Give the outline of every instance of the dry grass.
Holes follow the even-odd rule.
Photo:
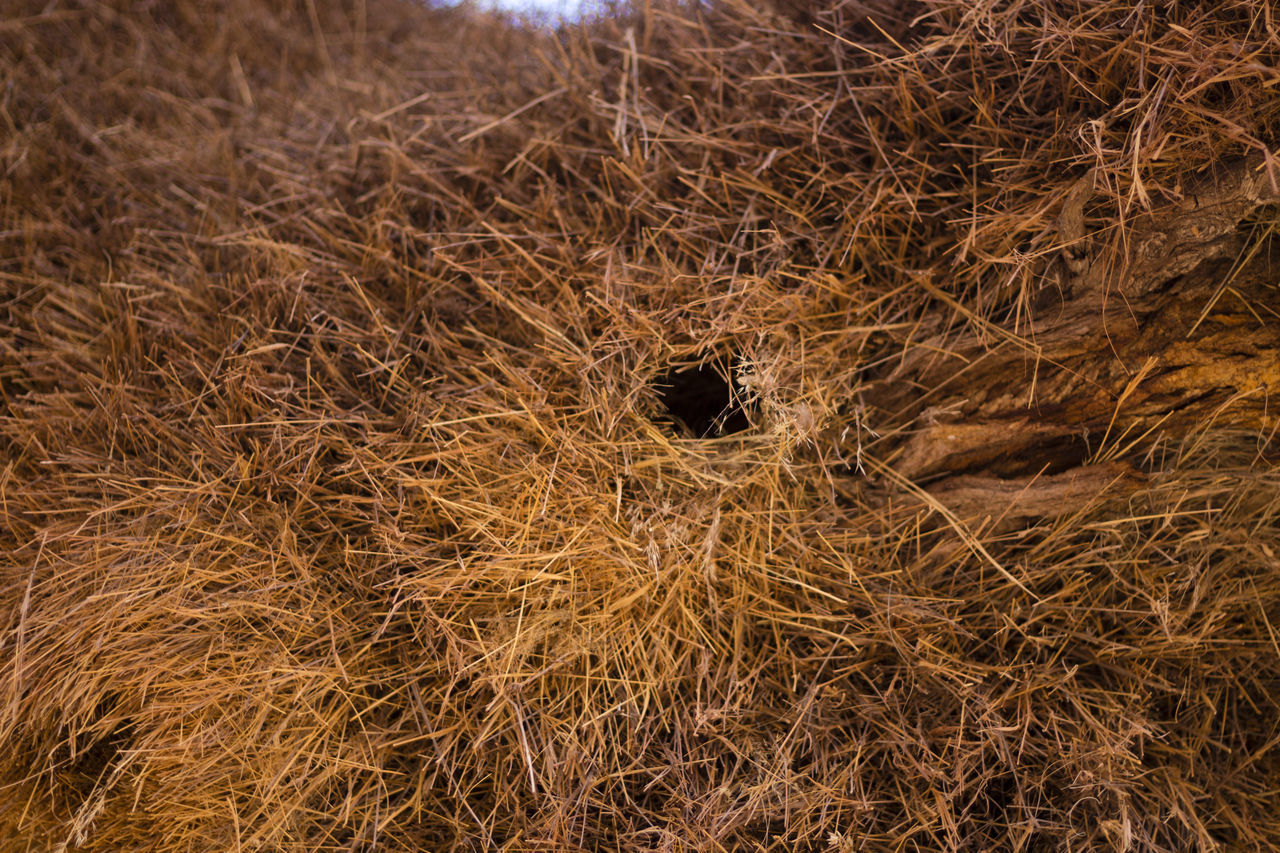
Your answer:
[[[898,368],[938,342],[1018,341],[1063,244],[1062,201],[1090,169],[1098,190],[1079,213],[1095,243],[1121,244],[1133,217],[1179,198],[1190,180],[1237,156],[1268,157],[1280,117],[1280,12],[1267,3],[871,2],[765,12],[731,1],[707,10],[647,3],[588,26],[533,33],[481,15],[391,2],[0,2],[0,849],[7,851],[653,850],[1235,850],[1280,846],[1280,480],[1270,436],[1215,425],[1125,438],[1124,454],[1145,465],[1141,488],[1099,492],[1069,514],[1005,523],[961,518],[894,467],[903,440],[932,391]],[[679,427],[669,412],[721,394],[710,370],[728,371],[749,429],[720,436]]]

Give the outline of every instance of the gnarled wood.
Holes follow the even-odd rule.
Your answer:
[[[1026,516],[1074,509],[1091,498],[1090,487],[1116,482],[1115,464],[1099,470],[1100,463],[1137,459],[1158,433],[1176,439],[1207,423],[1249,430],[1270,430],[1276,423],[1276,404],[1269,398],[1280,386],[1280,338],[1275,271],[1280,260],[1268,242],[1249,241],[1240,224],[1261,205],[1280,199],[1260,161],[1247,161],[1219,170],[1186,190],[1182,202],[1141,216],[1093,259],[1069,256],[1057,267],[1064,280],[1063,296],[1040,305],[1023,337],[1000,330],[996,345],[952,348],[944,336],[923,342],[870,396],[878,408],[903,424],[904,441],[888,461],[901,476],[929,484],[933,494],[965,508],[988,498],[993,507],[1014,493]],[[1091,179],[1071,191],[1058,225],[1065,232],[1078,230]],[[1102,242],[1068,234],[1074,246]]]

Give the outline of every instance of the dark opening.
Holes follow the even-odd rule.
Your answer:
[[[1053,476],[1086,464],[1090,454],[1089,444],[1081,433],[1070,433],[1043,439],[1020,452],[1003,454],[984,464],[970,467],[971,472],[981,471],[1003,478],[1012,478],[1036,475]]]
[[[78,754],[70,765],[71,772],[95,784],[109,768],[114,764],[120,753],[128,747],[132,736],[132,727],[125,725],[96,741]]]
[[[740,400],[734,393],[730,383],[731,371],[727,361],[722,361],[673,370],[658,380],[659,397],[678,436],[682,428],[687,429],[694,437],[701,438],[742,432],[750,427],[750,422]]]
[[[114,765],[122,752],[130,748],[134,735],[134,725],[126,718],[118,718],[110,729],[103,734],[92,730],[99,728],[104,716],[117,714],[118,701],[109,695],[98,703],[94,713],[95,723],[92,729],[74,735],[64,728],[59,732],[61,741],[50,757],[61,772],[59,777],[63,784],[80,793],[87,793]]]

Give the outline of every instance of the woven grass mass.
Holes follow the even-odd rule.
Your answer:
[[[1267,2],[908,2],[639,4],[558,29],[396,0],[0,2],[0,851],[1270,851],[1280,846],[1280,505],[1274,392],[1280,385],[1275,243],[1280,119],[1280,9]]]

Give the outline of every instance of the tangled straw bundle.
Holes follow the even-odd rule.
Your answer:
[[[2,2],[0,51],[0,851],[1216,850],[1280,846],[1280,488],[1270,394],[1280,383],[1272,250],[1280,95],[1280,13],[1268,2],[869,0],[826,4],[635,5],[558,31],[392,0]]]

